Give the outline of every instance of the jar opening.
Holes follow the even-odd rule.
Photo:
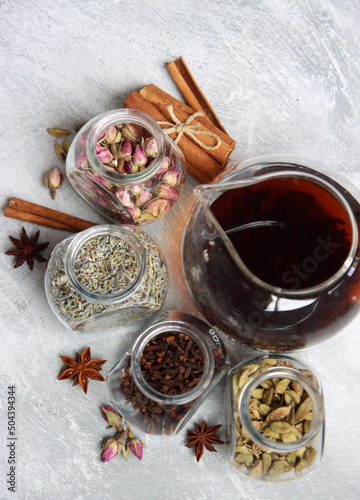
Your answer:
[[[331,184],[322,178],[306,172],[294,174],[288,171],[266,174],[247,182],[242,181],[239,188],[231,182],[211,204],[210,209],[222,237],[237,265],[253,282],[270,291],[288,296],[296,296],[310,295],[331,285],[348,271],[355,257],[358,245],[358,230],[354,214],[342,194]]]
[[[296,369],[287,367],[275,367],[269,369],[262,374],[254,378],[243,391],[239,399],[238,409],[244,429],[249,438],[261,449],[276,453],[289,453],[298,450],[312,442],[318,432],[322,422],[323,408],[323,404],[319,394],[319,390],[308,376],[300,372]],[[308,398],[311,405],[304,404],[301,409],[301,402],[297,406],[297,410],[299,410],[298,419],[302,421],[306,418],[300,415],[301,410],[306,416],[312,416],[311,424],[307,430],[302,432],[295,426],[296,422],[295,411],[294,412],[294,420],[291,424],[285,421],[285,415],[277,415],[269,413],[264,418],[265,426],[258,429],[254,426],[255,420],[252,419],[250,402],[255,390],[261,389],[263,383],[271,379],[284,380],[293,381],[302,386],[305,396],[304,401]],[[283,405],[271,410],[285,413],[290,405],[287,406]],[[264,407],[260,410],[268,411]],[[287,433],[292,432],[291,436]],[[283,416],[281,420],[278,417]],[[288,440],[285,434],[288,434]]]
[[[205,390],[211,382],[214,370],[214,361],[212,349],[201,337],[200,333],[195,329],[169,322],[169,324],[156,325],[152,327],[142,336],[138,340],[134,346],[131,358],[132,371],[135,383],[148,398],[160,403],[181,405],[189,403],[197,399]]]
[[[165,159],[165,138],[161,128],[155,120],[145,113],[134,109],[119,109],[99,116],[91,128],[87,139],[86,150],[89,161],[94,170],[105,179],[116,184],[129,184],[133,185],[148,180],[160,169]],[[123,162],[130,163],[128,147],[120,148],[128,138],[128,144],[132,144],[133,151],[137,143],[137,153],[140,167],[136,168]],[[146,139],[155,139],[154,147],[157,152],[147,157],[144,152]],[[119,133],[117,137],[114,128],[117,128]],[[99,144],[104,141],[105,146]],[[113,140],[115,144],[108,144]],[[146,159],[146,166],[143,165]]]
[[[145,276],[145,260],[144,251],[139,242],[125,227],[111,226],[100,228],[95,226],[77,235],[68,247],[65,258],[65,267],[69,280],[76,291],[85,296],[88,301],[103,304],[119,302],[125,300],[139,288]]]

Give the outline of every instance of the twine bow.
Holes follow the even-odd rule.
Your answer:
[[[183,134],[187,134],[191,139],[201,147],[208,150],[214,150],[220,147],[221,143],[221,140],[219,136],[211,131],[203,130],[197,128],[199,124],[193,125],[189,123],[199,116],[203,116],[205,114],[201,111],[198,111],[190,115],[185,121],[186,122],[181,122],[175,115],[172,104],[166,107],[167,111],[168,111],[173,122],[163,121],[158,121],[158,125],[165,125],[168,127],[164,129],[163,128],[163,132],[169,134],[175,132],[177,135],[174,141],[177,145],[183,135]],[[211,137],[217,140],[215,146],[209,146],[195,136],[195,134],[200,135]]]

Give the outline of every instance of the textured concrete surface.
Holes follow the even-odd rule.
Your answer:
[[[182,55],[231,136],[237,140],[232,162],[267,153],[290,153],[321,161],[326,166],[342,172],[360,188],[359,137],[360,119],[360,6],[356,0],[225,0],[152,0],[148,1],[100,0],[0,0],[1,81],[0,86],[0,165],[1,171],[0,198],[2,210],[12,195],[99,222],[103,220],[75,192],[66,180],[53,202],[42,182],[47,169],[60,164],[53,151],[53,140],[45,130],[50,126],[70,127],[104,111],[120,107],[126,95],[146,84],[155,83],[169,93],[180,96],[164,65]],[[53,315],[45,299],[43,284],[45,265],[36,263],[32,274],[26,266],[13,270],[13,260],[2,252],[12,247],[7,234],[20,235],[21,222],[1,218],[0,329],[0,403],[0,498],[38,499],[147,498],[151,500],[252,499],[351,499],[360,498],[359,365],[358,320],[327,344],[297,355],[320,372],[326,397],[327,429],[325,453],[321,467],[300,481],[279,485],[266,485],[244,477],[229,466],[226,446],[218,447],[218,453],[207,453],[198,465],[191,450],[185,448],[185,431],[175,438],[144,437],[148,446],[142,461],[115,459],[104,465],[98,459],[101,440],[107,433],[98,407],[108,402],[106,385],[91,380],[87,396],[69,382],[56,381],[63,366],[58,355],[72,355],[90,345],[94,356],[108,360],[102,373],[106,374],[135,337],[133,332],[101,332],[84,335],[69,333]],[[179,248],[184,221],[192,203],[193,181],[189,180],[180,206],[148,230],[163,248],[171,269],[171,289],[165,306],[195,312],[182,279]],[[16,492],[8,491],[7,386],[16,385]],[[224,423],[223,383],[200,408],[191,422],[206,418],[210,424]],[[40,241],[51,241],[45,256],[68,233],[42,228]],[[32,235],[37,227],[23,224]]]

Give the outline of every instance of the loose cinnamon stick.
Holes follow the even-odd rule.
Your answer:
[[[167,68],[171,76],[188,105],[197,111],[200,110],[204,111],[214,125],[215,125],[226,133],[225,129],[203,93],[196,82],[182,56],[179,59],[172,62],[167,65]]]
[[[9,207],[5,207],[4,212],[4,216],[26,222],[34,223],[40,225],[58,229],[65,230],[71,232],[75,232],[74,228],[60,222],[33,214],[19,210]]]
[[[184,112],[178,104],[181,102],[174,99],[168,99],[168,95],[156,86],[154,85],[148,85],[141,89],[140,94],[149,100],[167,119],[171,121],[171,117],[169,114],[167,107],[172,104],[176,118],[177,117],[183,124],[190,114]],[[227,163],[230,155],[234,148],[220,136],[226,135],[219,129],[212,124],[210,128],[204,124],[204,120],[200,121],[201,117],[197,117],[191,121],[191,125],[198,126],[198,129],[206,132],[210,132],[216,135],[221,142],[219,148],[212,150],[206,150],[207,153],[218,162],[223,168]],[[196,138],[200,139],[206,146],[213,146],[216,142],[215,138],[200,134],[198,135],[194,129]],[[193,138],[186,136],[191,140]]]
[[[16,198],[10,198],[9,206],[5,208],[4,213],[7,217],[17,218],[22,217],[21,220],[32,222],[54,228],[63,229],[74,232],[79,232],[95,225],[95,223],[82,219],[39,205]]]
[[[211,182],[212,178],[220,172],[221,166],[218,162],[211,157],[202,149],[184,136],[179,140],[178,144],[184,155],[186,160],[189,173],[200,182],[204,182],[204,178],[209,180],[206,182]],[[167,121],[167,118],[151,103],[143,96],[137,92],[133,92],[126,99],[123,104],[124,108],[131,108],[140,110],[148,114],[158,121]],[[168,136],[174,140],[177,134],[173,133]]]

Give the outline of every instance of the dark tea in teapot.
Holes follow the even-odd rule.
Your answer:
[[[290,290],[296,290],[313,287],[331,278],[341,267],[348,257],[352,241],[351,226],[347,212],[339,201],[328,191],[321,186],[311,181],[297,177],[278,177],[244,187],[226,191],[212,203],[211,210],[234,246],[245,266],[257,277],[270,285]]]

